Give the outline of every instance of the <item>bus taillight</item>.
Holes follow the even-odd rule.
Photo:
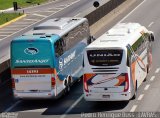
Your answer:
[[[89,92],[88,88],[87,81],[88,80],[85,74],[84,74],[83,78],[84,84],[84,88],[85,92]]]
[[[129,80],[127,72],[125,75],[125,83],[124,92],[128,91],[129,87]]]
[[[12,89],[15,89],[15,82],[14,78],[11,78],[12,84]]]
[[[55,86],[55,78],[53,76],[51,79],[51,84],[54,89]]]

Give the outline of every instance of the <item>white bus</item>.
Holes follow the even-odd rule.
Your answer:
[[[84,57],[84,74],[83,78],[84,96],[85,100],[90,101],[123,101],[132,99],[136,97],[136,93],[137,89],[142,83],[146,78],[147,74],[150,69],[152,61],[152,48],[151,43],[154,39],[153,32],[149,31],[143,26],[137,23],[119,23],[107,32],[101,36],[92,43],[85,48]]]

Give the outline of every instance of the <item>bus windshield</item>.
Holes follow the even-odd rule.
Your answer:
[[[51,68],[53,65],[53,57],[51,51],[52,51],[51,44],[49,41],[32,41],[34,42],[22,41],[19,42],[17,41],[13,42],[12,41],[11,48],[11,64],[12,68]]]
[[[115,66],[121,64],[123,54],[123,50],[116,50],[108,49],[106,50],[88,50],[87,53],[88,58],[90,65],[97,66]]]

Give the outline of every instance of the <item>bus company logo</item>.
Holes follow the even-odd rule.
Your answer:
[[[63,59],[61,57],[59,60],[59,69],[62,70],[63,68]]]
[[[30,55],[34,55],[38,53],[40,51],[36,48],[30,47],[28,48],[27,48],[23,51],[27,54]]]

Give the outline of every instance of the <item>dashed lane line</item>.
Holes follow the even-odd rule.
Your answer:
[[[20,99],[19,101],[18,101],[14,104],[5,110],[5,112],[9,112],[15,107],[22,102],[21,101]]]
[[[151,22],[148,26],[149,27],[151,27],[154,23],[155,22]]]
[[[133,106],[130,111],[130,112],[134,112],[136,110],[137,106],[138,105],[133,105]]]
[[[144,96],[144,94],[142,94],[138,97],[138,101],[142,100]]]
[[[151,85],[147,84],[144,89],[144,90],[148,90],[150,86]]]
[[[81,14],[79,12],[78,14],[73,17],[77,17]]]
[[[150,80],[150,81],[154,81],[155,77],[156,76],[152,76]]]
[[[47,16],[35,13],[32,15],[43,17],[47,17]]]
[[[147,1],[145,0],[141,3],[129,13],[117,23],[117,24],[122,22],[123,21],[129,16],[136,10],[145,2]]]
[[[33,21],[38,21],[35,19],[26,19],[28,18],[22,20]]]
[[[160,68],[157,68],[155,72],[156,74],[159,73],[160,69]]]

